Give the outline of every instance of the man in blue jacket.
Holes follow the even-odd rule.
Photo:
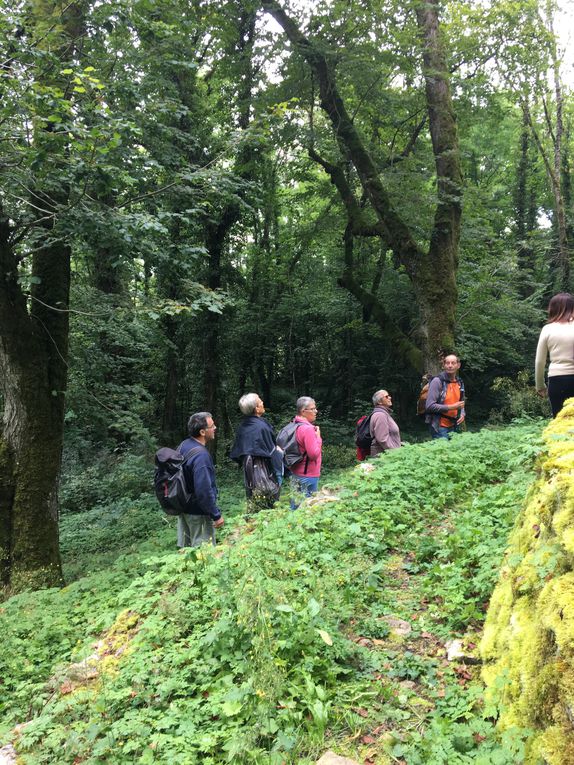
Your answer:
[[[188,424],[189,437],[180,444],[177,450],[187,457],[184,466],[184,474],[188,487],[192,493],[187,512],[178,516],[178,534],[177,543],[178,547],[194,547],[206,542],[215,543],[215,529],[223,526],[224,520],[217,503],[217,492],[214,463],[205,445],[215,437],[216,426],[210,412],[199,412],[191,415]]]

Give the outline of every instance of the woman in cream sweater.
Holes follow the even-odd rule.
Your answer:
[[[535,369],[535,384],[538,395],[543,397],[548,396],[551,405],[553,417],[561,410],[565,400],[570,397],[574,397],[574,297],[568,293],[559,293],[551,298],[548,308],[548,321],[541,331],[536,352]],[[548,354],[550,358],[550,363],[548,371],[548,386],[544,382],[544,372]]]

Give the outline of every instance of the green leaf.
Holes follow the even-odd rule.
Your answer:
[[[321,608],[320,604],[313,598],[311,598],[308,603],[307,607],[312,618],[313,617],[315,616],[320,612]]]
[[[225,701],[222,706],[222,710],[223,714],[227,717],[231,717],[237,715],[241,711],[243,704],[239,701]]]

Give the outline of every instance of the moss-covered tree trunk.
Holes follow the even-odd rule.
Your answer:
[[[418,299],[421,320],[420,325],[428,370],[438,372],[440,352],[453,348],[457,294],[456,278],[461,216],[462,177],[456,123],[451,100],[446,58],[440,32],[437,0],[430,0],[417,8],[417,20],[423,44],[423,67],[429,124],[436,170],[438,198],[428,251],[422,254],[415,276],[412,280]]]
[[[0,380],[4,401],[0,451],[1,478],[0,483],[0,531],[2,584],[12,592],[24,589],[56,586],[63,583],[58,545],[58,486],[62,454],[64,399],[67,377],[70,252],[65,246],[52,244],[35,252],[33,269],[34,283],[30,306],[19,285],[17,259],[11,246],[9,221],[2,215],[0,221]]]

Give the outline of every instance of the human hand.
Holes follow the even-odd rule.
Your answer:
[[[456,409],[460,410],[464,408],[466,403],[463,399],[462,401],[457,402],[455,406]]]
[[[548,395],[548,391],[546,386],[536,391],[536,392],[538,396],[542,398],[546,398]]]
[[[315,428],[315,432],[318,437],[322,436],[321,435],[319,426],[314,426]]]
[[[465,419],[465,414],[462,414],[457,420],[457,424],[461,424]]]
[[[220,518],[214,521],[213,520],[213,525],[215,528],[219,528],[223,526],[224,524],[224,519],[222,515]]]

